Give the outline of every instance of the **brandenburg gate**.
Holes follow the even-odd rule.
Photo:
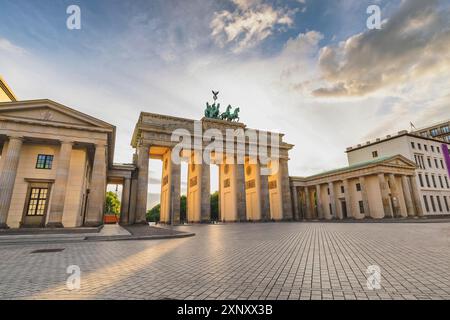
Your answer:
[[[294,146],[282,141],[283,135],[278,133],[249,129],[243,123],[222,119],[218,114],[214,117],[207,112],[219,110],[214,105],[208,106],[204,117],[200,121],[158,114],[142,112],[135,127],[131,144],[137,150],[133,159],[137,169],[133,172],[130,185],[130,206],[127,217],[122,218],[128,223],[145,223],[146,219],[149,170],[149,159],[160,159],[163,163],[161,188],[160,219],[162,223],[180,223],[180,202],[181,162],[187,162],[187,221],[193,223],[207,222],[211,221],[210,202],[210,165],[219,165],[219,220],[224,222],[293,220],[288,163],[288,151]]]

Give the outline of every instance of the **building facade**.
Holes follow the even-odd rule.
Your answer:
[[[425,215],[439,215],[450,214],[450,159],[448,146],[449,144],[442,140],[429,137],[425,137],[416,133],[410,133],[406,131],[401,131],[394,135],[390,135],[352,147],[347,148],[347,154],[349,165],[353,165],[359,163],[399,154],[412,161],[416,164],[417,168],[415,174],[416,184],[418,185],[422,209]]]
[[[16,101],[0,103],[0,227],[5,228],[36,227],[64,227],[95,226],[102,225],[108,169],[112,169],[112,162],[114,150],[115,127],[109,124],[50,100],[34,100],[30,101]]]
[[[426,127],[419,129],[414,130],[413,133],[415,133],[423,137],[428,138],[432,138],[441,139],[448,143],[450,143],[450,120],[448,120],[443,122],[437,123],[431,126]]]

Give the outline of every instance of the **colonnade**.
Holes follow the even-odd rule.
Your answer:
[[[421,204],[416,180],[414,175],[390,173],[378,173],[351,178],[338,179],[325,182],[305,182],[303,186],[292,184],[291,189],[293,200],[295,220],[334,219],[394,218],[424,216]]]

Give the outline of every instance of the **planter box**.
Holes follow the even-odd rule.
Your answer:
[[[104,217],[104,224],[114,224],[118,222],[118,217],[116,215],[112,214],[105,214]]]

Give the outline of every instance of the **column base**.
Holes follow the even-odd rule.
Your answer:
[[[86,227],[98,227],[104,224],[101,222],[85,222],[84,225]]]
[[[146,221],[137,221],[133,224],[138,225],[148,225],[148,222]],[[161,222],[159,223],[163,223],[165,222]]]
[[[64,228],[63,224],[60,222],[50,222],[48,223],[47,223],[45,227],[48,228]]]
[[[0,229],[9,229],[9,226],[5,223],[0,223]]]

